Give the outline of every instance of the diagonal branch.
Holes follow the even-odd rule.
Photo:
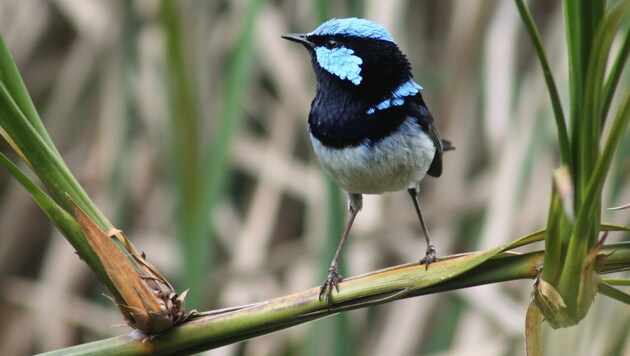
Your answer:
[[[481,252],[448,257],[437,262],[427,271],[419,264],[406,264],[347,279],[340,283],[340,292],[333,295],[333,305],[329,308],[318,299],[319,287],[250,305],[200,313],[194,319],[152,339],[147,339],[138,332],[51,352],[46,355],[126,354],[130,355],[157,354],[188,354],[219,347],[276,331],[341,312],[406,298],[510,280],[533,279],[538,275],[544,258],[543,250],[524,254],[503,252],[492,256],[473,268],[455,277],[435,283],[436,278],[440,278],[462,265],[467,264]],[[630,242],[604,246],[602,253],[608,255],[603,268],[603,273],[609,273],[628,268],[630,261]]]

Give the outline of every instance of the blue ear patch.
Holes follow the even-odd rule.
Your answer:
[[[315,48],[316,58],[319,65],[327,71],[343,80],[348,80],[355,85],[359,85],[362,81],[361,70],[360,66],[363,62],[361,58],[355,55],[353,50],[342,46],[332,49],[325,48],[320,46]]]
[[[384,100],[375,106],[368,109],[366,113],[369,115],[374,113],[377,110],[384,110],[391,107],[403,105],[406,97],[414,96],[420,91],[422,90],[422,87],[411,79],[408,80],[408,81],[402,84],[393,92],[391,97]]]
[[[325,22],[308,35],[329,36],[337,35],[354,36],[364,38],[372,38],[396,43],[385,27],[375,22],[369,20],[356,18],[347,18],[343,19],[332,19]]]

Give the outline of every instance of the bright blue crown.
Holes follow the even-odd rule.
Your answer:
[[[333,19],[326,21],[308,35],[318,35],[322,36],[339,35],[343,35],[377,39],[396,43],[385,27],[375,22],[369,20],[356,18],[347,18],[343,19]]]

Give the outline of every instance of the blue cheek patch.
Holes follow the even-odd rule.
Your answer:
[[[317,61],[320,66],[327,71],[343,80],[348,80],[355,85],[359,85],[362,81],[361,70],[362,59],[354,54],[353,50],[345,47],[341,47],[330,49],[323,47],[316,47],[315,50]]]
[[[406,82],[402,84],[393,92],[391,97],[384,100],[375,106],[368,109],[366,113],[369,115],[374,113],[377,110],[384,110],[391,107],[403,105],[406,97],[414,96],[423,89],[421,86],[410,79]]]

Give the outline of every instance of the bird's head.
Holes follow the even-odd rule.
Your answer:
[[[309,51],[318,82],[333,81],[349,90],[356,91],[376,98],[386,95],[411,78],[409,63],[388,31],[381,25],[370,20],[355,18],[332,19],[322,24],[313,31],[307,34],[288,34],[281,36],[288,40],[300,43]]]

